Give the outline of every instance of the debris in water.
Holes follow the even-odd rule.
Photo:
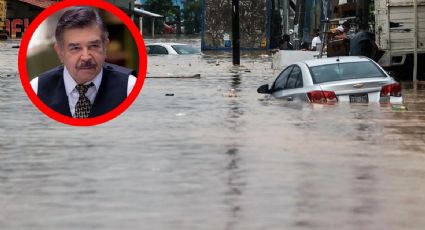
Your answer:
[[[166,93],[165,96],[174,96],[174,93]]]
[[[185,74],[177,75],[171,75],[169,72],[167,75],[163,76],[157,76],[147,75],[146,78],[201,78],[201,74],[191,74],[183,75]]]
[[[232,88],[233,89],[231,89],[226,93],[223,94],[223,96],[230,97],[237,97],[236,90]]]
[[[392,110],[397,111],[406,111],[408,110],[406,106],[405,105],[401,105],[401,104],[399,105],[392,105]]]

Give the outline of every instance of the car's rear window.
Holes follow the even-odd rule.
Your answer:
[[[386,77],[384,74],[374,63],[368,61],[366,62],[340,63],[331,64],[311,67],[309,67],[313,80],[315,84],[327,82],[345,80],[352,79],[367,78],[382,77]]]
[[[200,54],[200,51],[197,49],[191,46],[187,45],[172,45],[172,48],[179,54]]]

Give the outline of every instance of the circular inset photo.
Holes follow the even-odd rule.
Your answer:
[[[78,126],[87,126],[96,125],[111,120],[127,109],[136,98],[142,88],[146,74],[147,57],[144,42],[140,32],[130,18],[122,11],[112,4],[102,1],[87,1],[76,0],[60,2],[51,6],[39,14],[29,26],[21,41],[18,64],[21,82],[27,94],[33,103],[45,114],[55,120],[66,124]]]

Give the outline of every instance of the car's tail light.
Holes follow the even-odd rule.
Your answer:
[[[386,85],[381,88],[381,92],[380,93],[381,97],[389,96],[400,97],[401,97],[401,85],[398,83],[394,83],[392,84]]]
[[[311,91],[307,93],[309,100],[313,103],[322,103],[333,102],[337,102],[337,98],[335,92],[331,91],[325,91],[318,90],[314,91]]]

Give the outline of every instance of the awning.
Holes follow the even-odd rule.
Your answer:
[[[46,8],[58,2],[55,0],[18,0],[25,3],[26,3],[42,8]]]
[[[157,14],[147,11],[140,9],[134,8],[134,13],[140,16],[145,17],[164,17],[161,15]]]

